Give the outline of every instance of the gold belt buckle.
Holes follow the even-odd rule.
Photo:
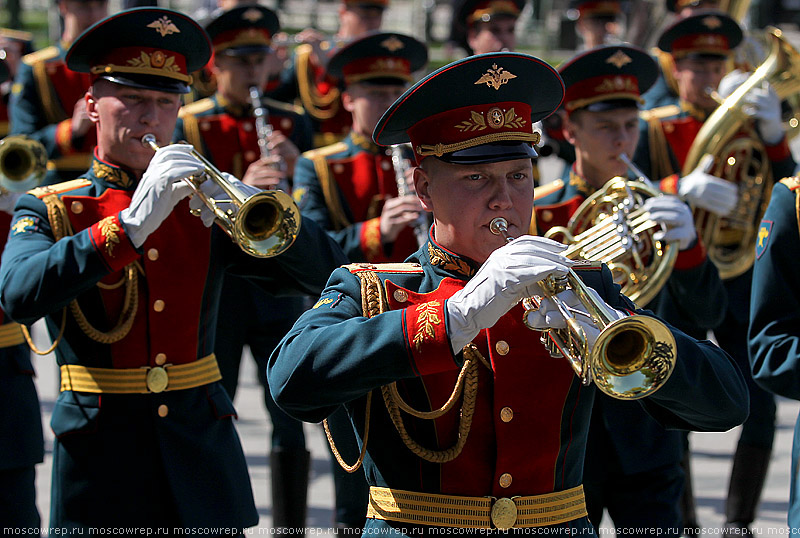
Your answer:
[[[513,527],[517,519],[517,508],[515,502],[510,498],[500,498],[495,501],[492,507],[491,514],[491,521],[497,529],[505,531]]]
[[[148,370],[146,376],[146,385],[149,391],[153,393],[159,393],[164,391],[167,387],[169,383],[169,376],[165,368],[160,366],[153,367]]]

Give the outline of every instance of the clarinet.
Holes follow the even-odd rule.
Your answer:
[[[391,158],[395,174],[396,183],[398,191],[398,196],[401,197],[413,194],[407,183],[406,174],[409,168],[409,159],[405,158],[403,154],[404,143],[391,146]],[[413,225],[414,234],[420,247],[426,243],[428,238],[429,227],[426,216],[422,211]]]
[[[255,120],[255,125],[260,153],[261,159],[270,157],[270,152],[268,146],[269,138],[272,134],[273,130],[272,126],[269,122],[269,113],[267,108],[262,104],[261,93],[256,86],[249,87],[249,94]],[[283,180],[275,188],[289,193],[289,186],[287,182]],[[278,166],[281,170],[286,166],[282,160]]]

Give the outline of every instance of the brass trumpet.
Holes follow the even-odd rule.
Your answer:
[[[217,222],[242,250],[255,257],[264,258],[277,256],[289,248],[296,238],[301,224],[299,209],[289,195],[282,191],[264,191],[246,196],[209,161],[194,149],[190,153],[203,163],[206,171],[199,177],[191,176],[183,179],[192,187],[195,195],[214,213]],[[216,200],[208,196],[199,187],[205,180],[210,180],[221,188],[231,199],[225,200]],[[142,137],[142,144],[155,150],[159,149],[154,135],[148,133]],[[223,209],[220,204],[231,204],[233,209]]]
[[[47,161],[47,153],[45,147],[38,141],[23,135],[16,135],[3,138],[0,142],[0,188],[9,192],[25,192],[40,185],[45,177]]]
[[[660,389],[674,370],[676,343],[674,337],[665,324],[652,317],[636,315],[617,319],[605,303],[599,301],[571,268],[566,275],[558,277],[552,275],[539,282],[545,298],[550,299],[566,322],[566,329],[544,329],[541,340],[553,356],[566,358],[584,385],[594,382],[601,391],[614,398],[631,400],[645,397]],[[571,288],[592,318],[593,324],[601,331],[590,350],[587,334],[574,317],[569,307],[557,294]],[[496,235],[501,235],[509,242],[514,239],[508,235],[507,221],[500,216],[491,221],[490,230]],[[522,299],[526,310],[523,320],[527,324],[527,313],[537,309],[542,300],[535,297]]]

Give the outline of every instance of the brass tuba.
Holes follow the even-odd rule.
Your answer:
[[[25,192],[40,185],[45,177],[47,162],[47,153],[45,147],[38,141],[22,135],[14,135],[0,139],[0,188],[9,192]]]
[[[723,101],[705,122],[693,142],[682,169],[682,175],[686,175],[696,168],[707,153],[715,158],[715,164],[709,173],[738,184],[739,202],[730,215],[720,216],[704,210],[695,209],[694,214],[699,236],[707,248],[709,257],[716,265],[722,279],[730,279],[747,271],[754,263],[756,231],[769,199],[774,180],[765,147],[756,134],[752,119],[746,112],[744,98],[749,91],[767,81],[781,99],[792,97],[800,90],[800,54],[783,38],[780,30],[772,28],[768,30],[769,54],[765,60],[742,85]]]
[[[255,257],[264,258],[277,256],[289,248],[296,238],[301,224],[301,217],[298,208],[290,196],[281,190],[262,191],[245,197],[240,189],[198,152],[193,149],[191,153],[203,163],[205,171],[199,178],[192,176],[184,179],[207,207],[213,211],[217,222],[242,250]],[[200,188],[200,184],[206,180],[211,181],[219,186],[230,198],[226,200],[216,200],[206,195]],[[142,144],[155,150],[159,149],[154,135],[147,134],[142,137]],[[230,205],[233,209],[224,209],[222,205]]]
[[[650,302],[663,287],[671,273],[678,253],[677,245],[653,239],[654,234],[661,230],[661,226],[650,218],[642,207],[645,200],[661,194],[623,153],[619,158],[639,176],[640,180],[629,180],[622,177],[614,177],[581,204],[570,219],[567,227],[559,226],[550,228],[543,236],[570,245],[564,254],[571,259],[584,259],[603,262],[609,267],[616,283],[622,287],[622,293],[639,306],[643,306]]]
[[[566,322],[566,329],[548,329],[543,332],[542,341],[553,357],[565,357],[585,386],[594,382],[601,391],[616,399],[638,399],[648,396],[660,388],[670,376],[675,366],[676,341],[666,325],[654,317],[636,315],[617,319],[608,310],[607,305],[598,301],[571,268],[565,277],[549,277],[539,282],[545,297],[553,302]],[[586,308],[600,333],[590,350],[585,332],[575,318],[570,309],[556,294],[571,289]],[[514,240],[508,234],[506,220],[498,216],[490,222],[490,230],[496,235],[501,235],[508,241]],[[527,326],[527,311],[537,309],[540,301],[534,297],[522,299],[526,312],[523,320]]]

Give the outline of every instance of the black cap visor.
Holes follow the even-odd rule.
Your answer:
[[[498,142],[471,147],[450,153],[443,154],[439,159],[450,164],[459,164],[463,165],[501,162],[520,159],[529,159],[538,157],[537,153],[530,143],[522,142]]]
[[[116,84],[142,89],[154,90],[169,93],[177,93],[182,94],[189,93],[190,89],[189,85],[181,81],[158,76],[146,75],[122,74],[121,73],[100,75],[98,78],[104,79]]]
[[[611,99],[613,100],[608,100],[592,103],[581,109],[593,112],[602,112],[612,110],[627,108],[638,108],[638,101],[631,99]]]

